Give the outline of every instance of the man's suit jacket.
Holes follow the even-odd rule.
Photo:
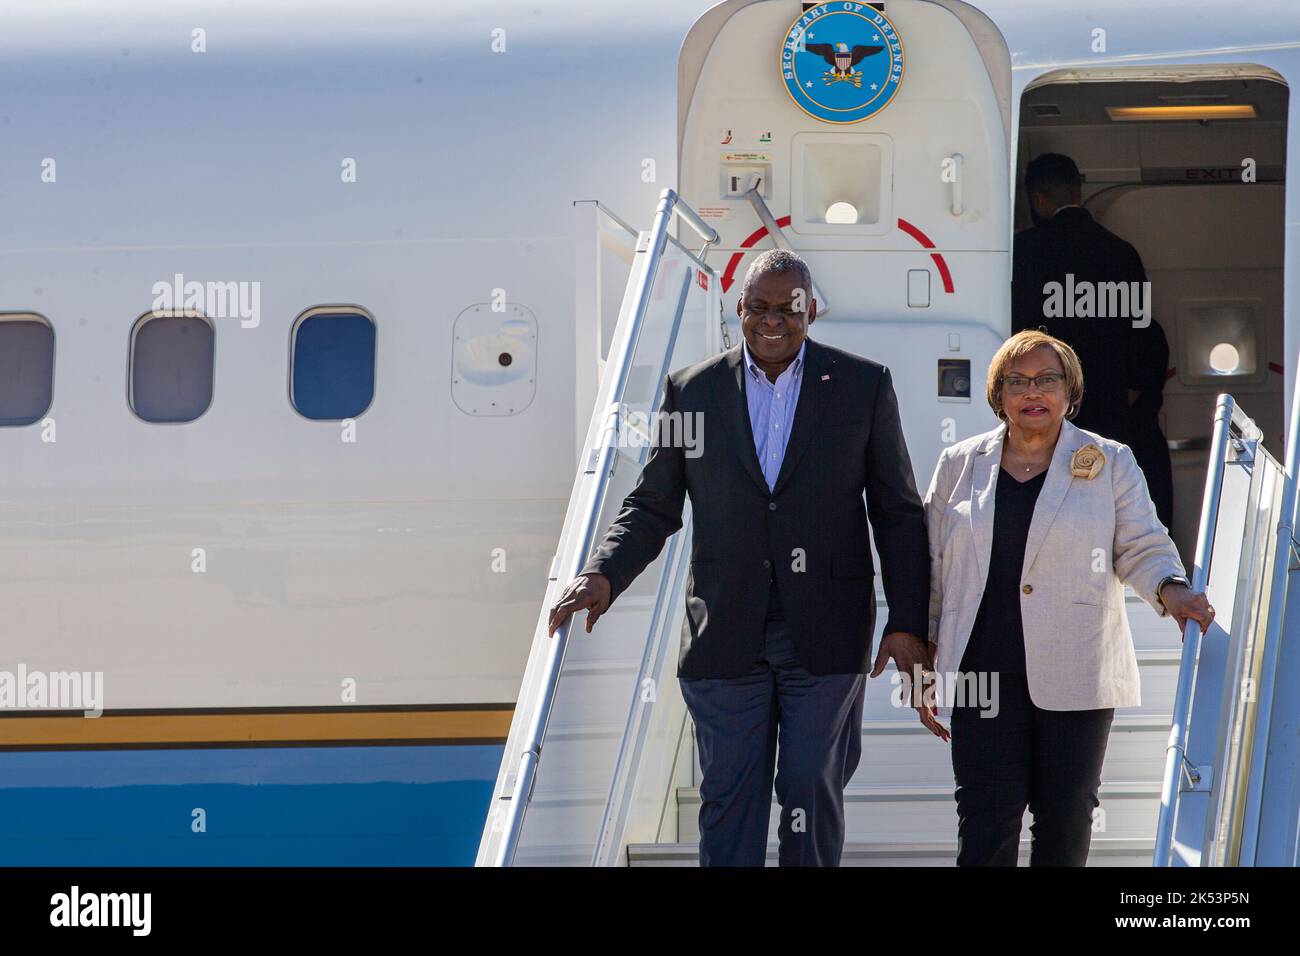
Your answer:
[[[685,495],[692,501],[693,542],[678,674],[681,678],[736,677],[750,673],[763,650],[770,577],[775,573],[784,614],[804,666],[814,674],[868,672],[876,605],[868,514],[881,557],[890,616],[886,630],[925,635],[929,565],[923,513],[904,440],[889,370],[880,364],[807,339],[799,401],[778,479],[770,492],[759,466],[748,413],[740,346],[667,376],[662,412],[702,415],[702,455],[688,458],[681,447],[654,446],[636,484],[584,571],[607,575],[614,600],[657,555],[668,537],[680,528]]]
[[[1157,518],[1141,472],[1128,446],[1078,428],[1066,419],[1033,512],[1021,574],[1021,602],[1027,681],[1033,703],[1046,710],[1076,710],[1136,706],[1141,702],[1138,669],[1125,607],[1125,583],[1162,615],[1166,613],[1156,591],[1165,576],[1185,574],[1174,545]],[[949,446],[940,457],[925,502],[931,559],[929,639],[939,645],[935,669],[941,678],[957,673],[982,599],[992,547],[996,495],[1006,423],[996,429]],[[1076,450],[1092,442],[1106,455],[1101,470],[1092,480],[1071,475],[1071,460]]]
[[[1083,369],[1086,389],[1082,405],[1074,420],[1078,427],[1093,430],[1126,444],[1134,442],[1127,389],[1144,392],[1144,408],[1153,405],[1158,410],[1166,375],[1168,348],[1164,334],[1155,321],[1143,329],[1132,328],[1133,317],[1045,317],[1043,287],[1050,282],[1066,283],[1067,274],[1073,274],[1075,286],[1084,283],[1146,282],[1146,272],[1134,246],[1097,223],[1086,209],[1069,206],[1038,226],[1016,234],[1013,247],[1012,305],[1012,332],[1041,327],[1069,344],[1079,356]]]

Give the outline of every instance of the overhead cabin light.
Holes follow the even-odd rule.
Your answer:
[[[1157,106],[1127,107],[1105,107],[1111,121],[1191,121],[1237,119],[1256,119],[1257,115],[1255,108],[1249,104],[1227,104],[1219,105]]]

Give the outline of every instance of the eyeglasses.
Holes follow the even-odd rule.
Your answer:
[[[1011,394],[1020,395],[1026,393],[1033,382],[1041,392],[1053,392],[1059,389],[1065,378],[1061,373],[1051,372],[1032,377],[1016,376],[1005,376],[1003,381],[1007,389]]]

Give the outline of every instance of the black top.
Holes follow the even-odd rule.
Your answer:
[[[964,672],[996,672],[1010,674],[1025,674],[1025,654],[1020,602],[1021,592],[1021,577],[1028,533],[1036,502],[1045,480],[1047,470],[1024,482],[1019,482],[1003,467],[996,487],[993,536],[988,575],[976,620],[959,669]]]

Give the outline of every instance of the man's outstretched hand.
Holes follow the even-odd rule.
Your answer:
[[[611,586],[608,578],[602,574],[593,573],[577,577],[567,585],[556,604],[551,609],[548,622],[548,633],[550,637],[577,611],[583,609],[588,610],[585,626],[585,632],[590,633],[595,623],[610,606]]]

